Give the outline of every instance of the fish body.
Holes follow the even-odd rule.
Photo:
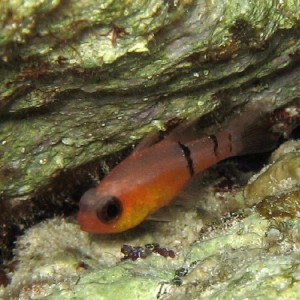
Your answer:
[[[78,216],[78,220],[82,230],[97,233],[110,233],[121,232],[136,226],[155,211],[169,203],[189,181],[193,175],[198,173],[224,159],[233,156],[267,151],[275,147],[279,137],[273,134],[268,123],[255,120],[250,122],[250,118],[241,115],[239,119],[231,123],[226,130],[222,130],[213,135],[203,137],[186,142],[184,137],[167,138],[157,143],[139,148],[112,170],[97,187],[86,192],[80,200],[80,210]]]

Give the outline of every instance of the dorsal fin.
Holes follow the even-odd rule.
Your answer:
[[[162,140],[171,142],[182,143],[190,142],[190,141],[201,138],[204,135],[197,124],[199,120],[199,118],[196,119],[183,121],[181,123],[171,130],[162,131],[156,130],[158,131],[153,131],[147,134],[140,142],[135,148],[132,154],[133,155],[137,154],[146,149],[162,141]]]
[[[132,154],[136,154],[142,151],[147,148],[148,148],[161,141],[162,139],[162,133],[159,131],[152,131],[145,136],[135,148]]]
[[[162,141],[162,140],[166,141],[175,142],[184,142],[182,143],[195,139],[195,136],[199,139],[199,133],[195,135],[196,129],[192,127],[195,122],[195,120],[191,121],[184,121],[178,125],[173,129],[170,132],[166,131],[153,131],[147,134],[140,142],[135,148],[133,153],[131,154],[136,154]]]

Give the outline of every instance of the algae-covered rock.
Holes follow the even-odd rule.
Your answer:
[[[282,145],[275,153],[273,157],[278,158],[275,162],[269,165],[261,171],[261,174],[255,176],[245,188],[244,193],[246,203],[250,206],[260,202],[267,197],[273,197],[278,198],[287,193],[300,189],[300,159],[299,142],[290,142]]]
[[[2,80],[0,91],[1,134],[0,191],[2,198],[29,198],[63,171],[73,169],[96,158],[100,158],[117,151],[139,139],[154,128],[164,128],[165,123],[175,118],[193,118],[209,112],[225,100],[231,105],[255,98],[273,99],[277,106],[299,96],[299,73],[297,68],[292,68],[284,77],[272,75],[279,70],[294,65],[300,43],[297,34],[298,3],[294,1],[274,5],[273,1],[241,2],[167,1],[104,1],[100,2],[84,1],[63,3],[58,1],[39,2],[27,0],[21,6],[17,3],[5,3],[1,6],[2,26],[1,36]],[[243,93],[237,91],[242,87]]]
[[[210,231],[203,235],[197,243],[185,242],[181,226],[188,226],[191,211],[184,218],[180,217],[167,225],[176,228],[171,236],[167,235],[167,226],[152,234],[146,231],[137,238],[129,235],[117,238],[103,239],[80,232],[78,226],[58,219],[34,228],[19,241],[15,259],[20,260],[12,276],[12,283],[3,292],[4,299],[75,299],[84,299],[88,298],[110,299],[119,293],[128,299],[176,299],[180,297],[191,299],[214,299],[218,297],[225,299],[238,299],[248,297],[252,299],[273,299],[281,296],[285,299],[298,299],[294,296],[300,288],[298,283],[299,271],[299,219],[286,220],[278,224],[255,213],[244,218],[240,215],[218,225],[210,227]],[[176,257],[172,259],[154,255],[142,260],[119,262],[120,254],[117,244],[121,242],[144,243],[156,239],[177,248]],[[47,237],[47,243],[42,239]]]

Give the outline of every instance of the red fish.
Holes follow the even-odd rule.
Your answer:
[[[185,136],[174,135],[154,144],[145,143],[141,146],[111,171],[97,187],[86,192],[81,198],[78,219],[81,229],[85,231],[97,233],[110,233],[121,232],[136,226],[151,214],[169,203],[189,181],[193,175],[198,173],[224,159],[234,156],[268,151],[276,146],[279,136],[271,130],[270,118],[262,118],[257,111],[248,111],[230,123],[226,129],[220,131],[213,135],[207,136],[189,141]]]

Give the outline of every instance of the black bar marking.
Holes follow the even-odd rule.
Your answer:
[[[232,151],[232,137],[231,133],[228,133],[228,138],[230,143],[229,150],[231,154]]]
[[[218,140],[216,136],[214,135],[209,135],[209,138],[213,141],[214,145],[213,149],[214,151],[215,156],[218,156],[218,149],[219,145],[218,144]]]
[[[184,156],[187,162],[187,165],[189,170],[190,176],[193,176],[195,174],[193,161],[191,157],[191,152],[188,146],[185,145],[179,142],[178,143],[179,147],[182,149]]]

